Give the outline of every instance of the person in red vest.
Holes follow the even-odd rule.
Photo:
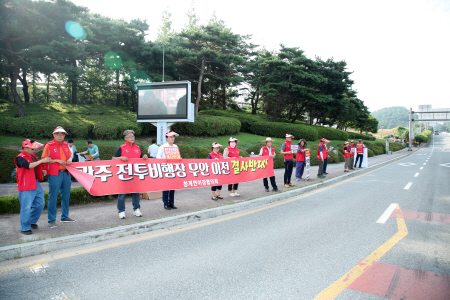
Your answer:
[[[239,150],[236,145],[239,141],[238,139],[231,137],[230,138],[228,142],[229,146],[224,149],[223,156],[225,159],[234,158],[242,158],[242,156],[239,156]],[[239,196],[241,195],[237,193],[238,186],[238,183],[233,184],[229,184],[228,187],[228,191],[230,192],[230,196],[234,197],[235,196]]]
[[[361,168],[361,165],[363,160],[364,148],[364,144],[362,143],[362,139],[359,139],[359,143],[356,146],[356,151],[357,155],[356,160],[354,166],[355,168],[356,166],[359,159],[359,168]]]
[[[324,142],[327,140],[324,138],[322,138],[319,143],[317,153],[317,158],[319,163],[318,176],[316,176],[320,179],[327,177],[323,175],[323,167],[326,156],[325,157],[326,148]]]
[[[274,140],[269,137],[267,137],[265,141],[261,141],[266,143],[267,144],[263,147],[262,147],[260,151],[259,156],[271,156],[274,160],[276,156],[275,149],[276,148],[272,147],[272,142],[276,141]],[[273,193],[278,191],[278,189],[276,183],[275,176],[271,176],[270,179],[271,184]],[[267,178],[263,178],[263,184],[265,188],[266,192],[269,192],[269,186]],[[274,166],[274,161],[273,162],[272,169]]]
[[[22,151],[14,160],[16,167],[16,175],[19,201],[20,205],[20,225],[21,233],[27,235],[33,234],[31,229],[38,229],[37,221],[39,220],[45,204],[44,193],[39,181],[43,179],[45,172],[41,164],[50,162],[52,158],[48,157],[38,160],[33,151],[43,145],[32,140],[28,139],[22,142]]]
[[[301,139],[298,144],[298,151],[296,155],[296,179],[297,181],[301,180],[305,180],[302,177],[304,171],[306,155],[306,151],[311,149],[306,149],[307,143],[305,139]]]
[[[286,137],[286,141],[282,144],[281,150],[281,154],[285,155],[284,156],[285,171],[284,176],[284,186],[286,187],[290,187],[294,186],[291,182],[291,178],[293,170],[293,151],[291,150],[292,142],[291,143],[292,138],[296,138],[294,136],[290,134],[286,134],[285,139]]]
[[[351,140],[350,145],[348,145],[348,146],[350,150],[350,153],[351,157],[350,155],[349,168],[347,169],[351,170],[354,170],[353,163],[354,165],[354,158],[356,147],[354,144],[354,140]]]
[[[223,159],[223,155],[220,153],[219,152],[220,148],[223,147],[223,146],[216,142],[213,142],[212,145],[212,152],[208,154],[207,160],[208,159],[213,159],[218,160]],[[213,186],[211,187],[212,195],[212,200],[216,201],[220,199],[222,199],[224,198],[220,196],[220,191],[221,193],[222,186],[221,185],[219,186]],[[217,194],[216,196],[216,192],[217,190]]]
[[[347,141],[345,141],[343,150],[344,160],[345,158],[344,172],[348,172],[348,168],[351,155],[351,151],[349,146],[349,142]]]
[[[167,130],[165,135],[167,143],[161,145],[158,150],[156,157],[158,159],[181,159],[181,155],[178,146],[174,144],[175,138],[179,136],[179,134],[171,130]],[[162,198],[164,205],[164,209],[169,210],[178,208],[174,204],[174,200],[175,190],[166,190],[162,192]]]
[[[148,157],[146,154],[142,155],[141,150],[139,146],[135,144],[135,134],[133,130],[125,130],[123,133],[125,144],[123,144],[117,149],[112,158],[112,160],[120,160],[126,163],[129,159],[136,158],[140,158],[147,159]],[[133,215],[137,217],[142,217],[142,214],[140,210],[140,197],[139,193],[131,193],[132,197]],[[125,204],[126,194],[118,194],[117,207],[120,219],[126,219],[125,210]]]
[[[325,139],[324,144],[325,148],[324,155],[325,155],[324,157],[323,174],[330,174],[325,171],[327,171],[327,167],[329,154],[330,149],[329,151],[327,144],[331,142],[330,141]]]
[[[61,217],[60,222],[75,222],[75,220],[69,217],[69,204],[71,188],[71,177],[66,167],[71,165],[72,161],[72,154],[68,144],[64,139],[67,133],[60,125],[53,130],[54,139],[44,145],[44,149],[41,158],[50,157],[51,159],[50,163],[44,165],[44,168],[47,172],[48,176],[49,196],[47,206],[49,228],[56,228],[57,201],[58,193],[61,193]]]

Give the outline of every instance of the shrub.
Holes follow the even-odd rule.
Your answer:
[[[374,141],[376,140],[376,138],[370,135],[366,135],[358,133],[352,132],[348,132],[348,139],[356,139],[354,140],[360,139]]]
[[[2,166],[0,170],[0,183],[5,183],[10,181],[11,177],[11,172],[14,170],[15,166],[14,160],[15,158],[20,152],[19,150],[14,150],[10,149],[0,148],[0,165]]]
[[[84,204],[94,202],[109,200],[113,200],[114,196],[110,195],[104,196],[91,196],[84,188],[81,187],[77,188],[72,188],[70,198],[69,204]],[[20,213],[20,207],[18,195],[14,195],[12,196],[8,196],[0,197],[0,213]],[[44,190],[45,207],[47,207],[49,192]],[[57,204],[61,204],[61,198],[58,194]]]
[[[233,118],[239,120],[241,124],[240,131],[240,132],[244,132],[251,133],[250,128],[251,125],[256,122],[264,121],[264,118],[261,116],[253,115],[245,112],[241,112],[226,110],[204,110],[199,112],[200,115],[206,115],[215,116],[228,117]]]
[[[172,129],[180,134],[192,136],[211,136],[232,135],[239,132],[241,127],[241,123],[237,119],[233,118],[223,117],[210,116],[206,115],[200,115],[195,118],[195,122],[191,123],[187,122],[173,124]]]
[[[135,113],[121,107],[116,107],[97,105],[77,105],[57,103],[47,104],[29,103],[25,103],[24,107],[27,118],[17,118],[17,107],[10,103],[8,104],[0,104],[0,126],[1,132],[11,135],[28,136],[35,138],[45,138],[52,139],[52,133],[55,127],[59,125],[64,127],[71,138],[92,139],[113,139],[122,137],[122,132],[126,129],[134,130],[138,137],[145,126],[137,124]]]
[[[321,138],[325,138],[331,140],[342,140],[344,141],[348,139],[348,133],[344,131],[336,129],[330,127],[314,126],[310,126],[313,127],[318,133],[318,137]]]
[[[314,141],[318,139],[318,135],[317,131],[311,126],[292,124],[273,122],[255,122],[250,126],[250,130],[252,134],[263,136],[269,136],[277,138],[284,138],[287,133],[293,134],[297,140],[302,138],[308,141]]]
[[[340,161],[339,157],[339,153],[337,154],[336,154],[332,151],[330,151],[328,155],[328,163],[332,164],[333,163],[339,163]]]
[[[181,157],[185,159],[189,159],[198,158],[197,150],[193,147],[182,144],[177,145],[179,148]]]
[[[205,159],[209,156],[207,155],[212,152],[212,151],[211,147],[205,146],[197,146],[193,148],[197,151],[197,158],[201,159]]]
[[[390,151],[394,151],[392,152],[398,151],[404,148],[406,146],[404,146],[400,143],[394,143],[390,142],[389,147]]]
[[[373,151],[374,150],[368,149],[368,157],[373,157],[375,155]]]

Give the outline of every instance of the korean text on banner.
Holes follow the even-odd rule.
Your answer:
[[[126,162],[116,160],[92,161],[72,163],[71,167],[79,171],[71,174],[94,196],[127,193],[134,193],[204,187],[221,185],[251,181],[268,177],[274,176],[273,163],[272,157],[263,157],[241,158],[217,160],[203,159],[183,159],[179,160],[161,159],[156,160],[150,159],[131,159]],[[82,183],[91,182],[94,177],[92,187],[86,186]],[[85,177],[89,177],[87,181]]]

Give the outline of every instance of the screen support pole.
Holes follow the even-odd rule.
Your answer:
[[[165,134],[167,130],[171,129],[170,128],[174,123],[163,122],[160,122],[156,123],[152,123],[153,125],[157,127],[157,144],[160,145],[165,144],[166,142]]]

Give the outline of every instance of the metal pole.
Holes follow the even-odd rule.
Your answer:
[[[412,151],[411,145],[412,143],[412,108],[410,108],[409,121],[409,147],[408,151]]]
[[[164,82],[164,62],[165,50],[165,46],[163,43],[163,62],[162,77],[162,82]]]

